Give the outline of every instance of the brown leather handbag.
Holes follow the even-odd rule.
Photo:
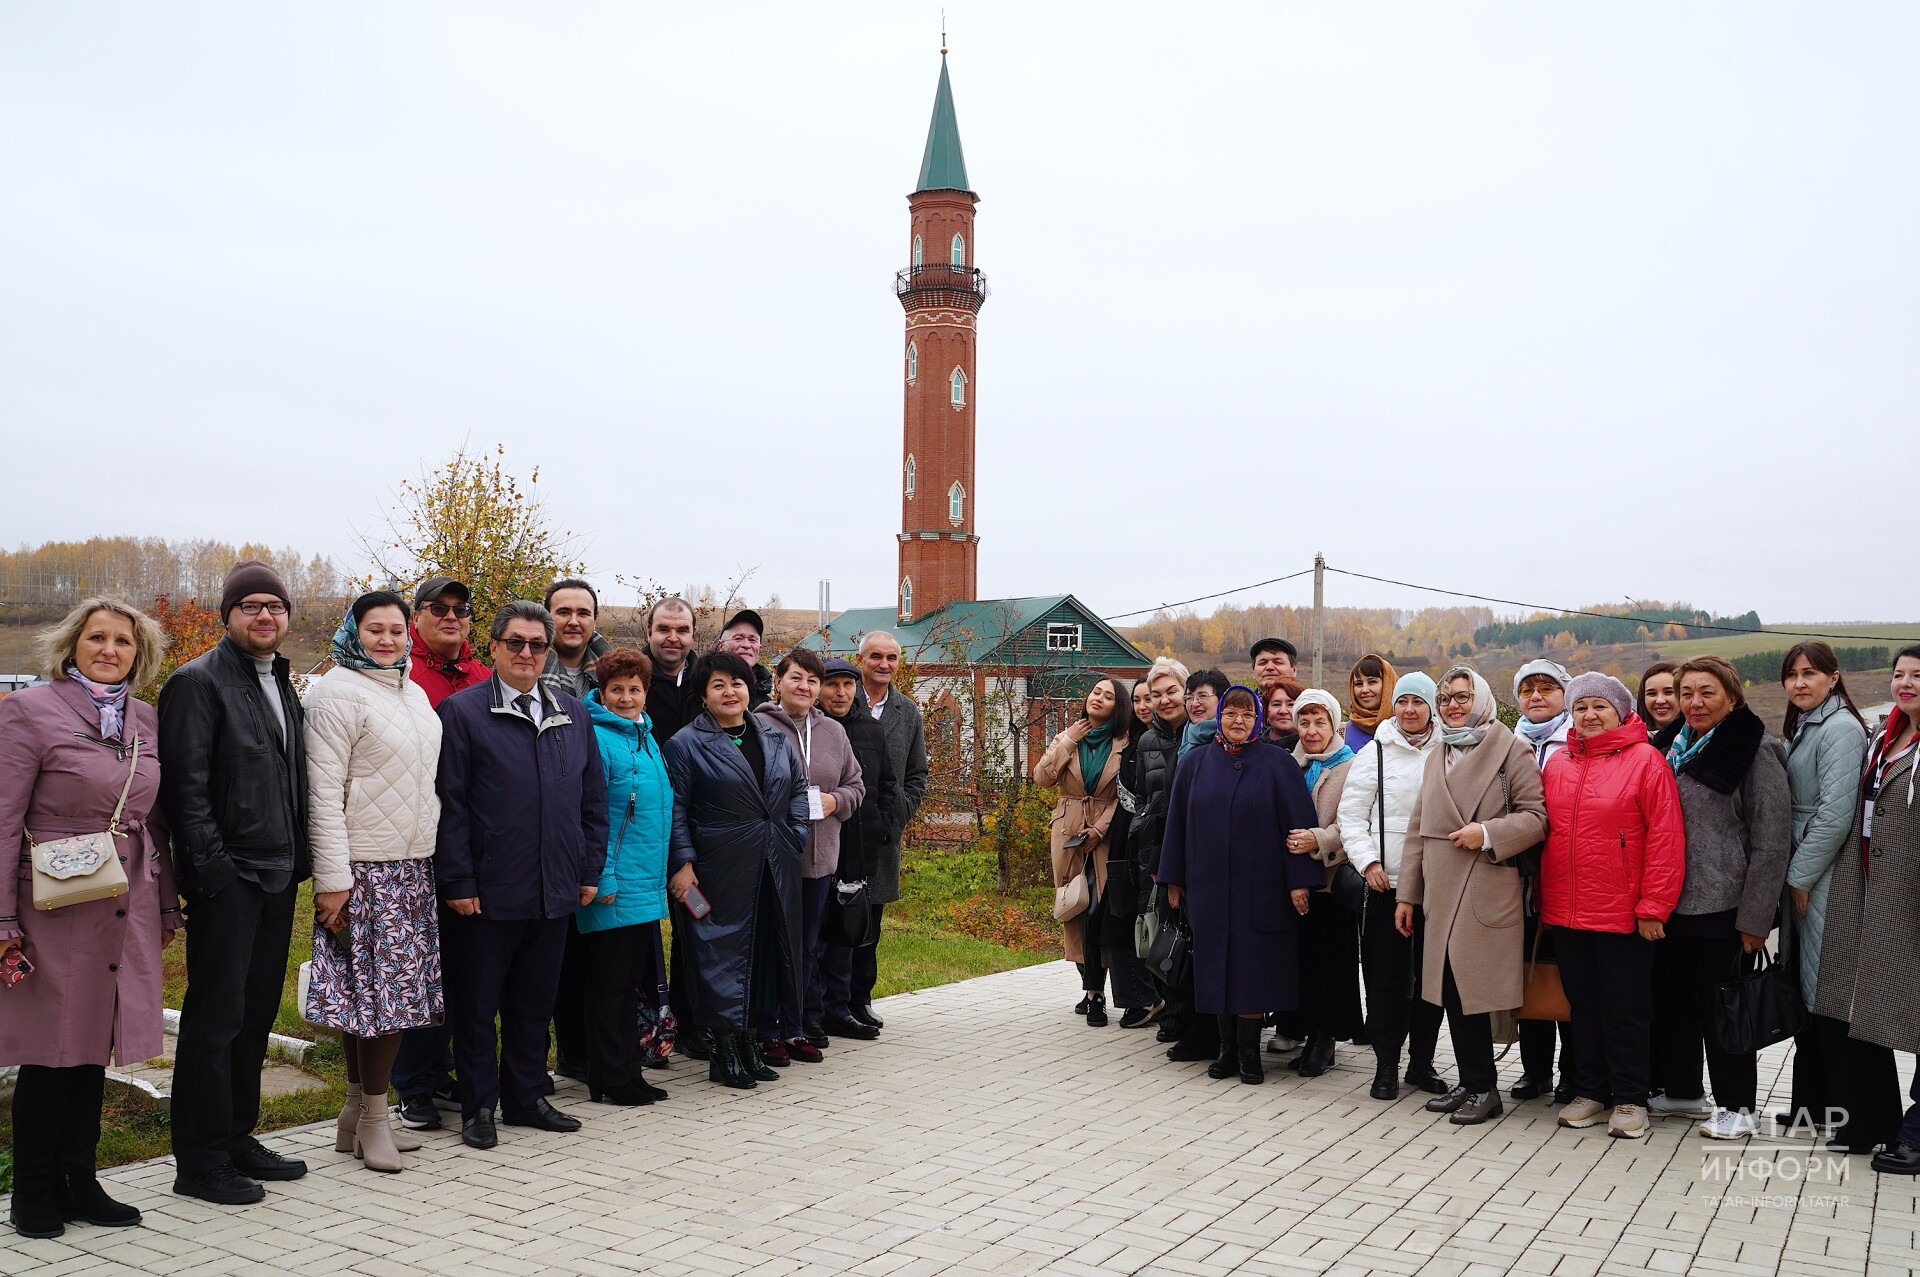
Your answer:
[[[1538,960],[1538,952],[1546,924],[1537,925],[1531,953],[1524,973],[1523,1002],[1515,1014],[1517,1020],[1570,1021],[1571,1010],[1562,985],[1559,966],[1556,962]]]

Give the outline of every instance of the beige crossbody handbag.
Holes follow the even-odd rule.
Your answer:
[[[33,868],[33,905],[43,911],[124,895],[129,887],[115,841],[126,837],[118,827],[137,767],[141,743],[136,735],[132,745],[132,761],[107,830],[41,843],[27,833]]]

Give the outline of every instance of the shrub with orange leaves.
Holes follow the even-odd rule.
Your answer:
[[[161,686],[179,666],[210,650],[226,632],[218,611],[186,598],[177,603],[163,593],[155,598],[149,612],[167,636],[168,645],[161,659],[158,675],[139,693],[142,699],[156,704]]]

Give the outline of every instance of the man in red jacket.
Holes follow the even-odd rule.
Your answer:
[[[477,659],[469,640],[472,627],[469,586],[450,577],[436,576],[422,581],[416,590],[408,673],[436,709],[452,693],[487,680],[491,671]],[[392,1073],[402,1124],[413,1129],[437,1129],[442,1125],[435,1097],[454,1107],[452,1033],[449,1023],[405,1030]]]

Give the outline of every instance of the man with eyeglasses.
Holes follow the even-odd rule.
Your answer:
[[[218,1204],[243,1205],[265,1197],[262,1180],[292,1180],[306,1174],[305,1162],[275,1154],[254,1137],[268,1036],[280,1006],[299,882],[310,876],[303,713],[280,647],[289,630],[290,597],[282,578],[268,564],[252,560],[237,564],[225,578],[220,607],[226,634],[212,650],[182,666],[163,686],[159,700],[162,803],[169,827],[176,878],[185,899],[187,989],[179,1029],[170,1125],[177,1170],[174,1192]]]
[[[477,659],[469,640],[472,627],[469,586],[445,575],[424,579],[416,589],[408,676],[423,690],[434,709],[454,693],[488,678],[491,672]],[[398,1113],[402,1124],[415,1130],[440,1129],[439,1105],[455,1107],[451,1026],[444,1023],[404,1030],[390,1079],[399,1099]],[[449,912],[443,904],[440,910],[443,930]]]
[[[750,710],[772,699],[774,681],[772,671],[760,662],[764,639],[764,621],[759,613],[751,609],[741,609],[733,614],[722,629],[718,649],[732,652],[742,658],[748,665],[753,677],[749,686]]]
[[[504,1123],[557,1132],[577,1131],[581,1123],[546,1102],[547,1027],[553,1013],[572,914],[594,899],[604,866],[609,828],[605,782],[595,732],[582,701],[541,681],[554,633],[552,617],[538,602],[514,601],[498,610],[489,629],[495,677],[448,698],[438,709],[443,731],[436,787],[442,804],[434,859],[438,894],[453,914],[441,936],[448,1018],[452,1025],[465,1143],[479,1149],[497,1144],[495,1109]]]

